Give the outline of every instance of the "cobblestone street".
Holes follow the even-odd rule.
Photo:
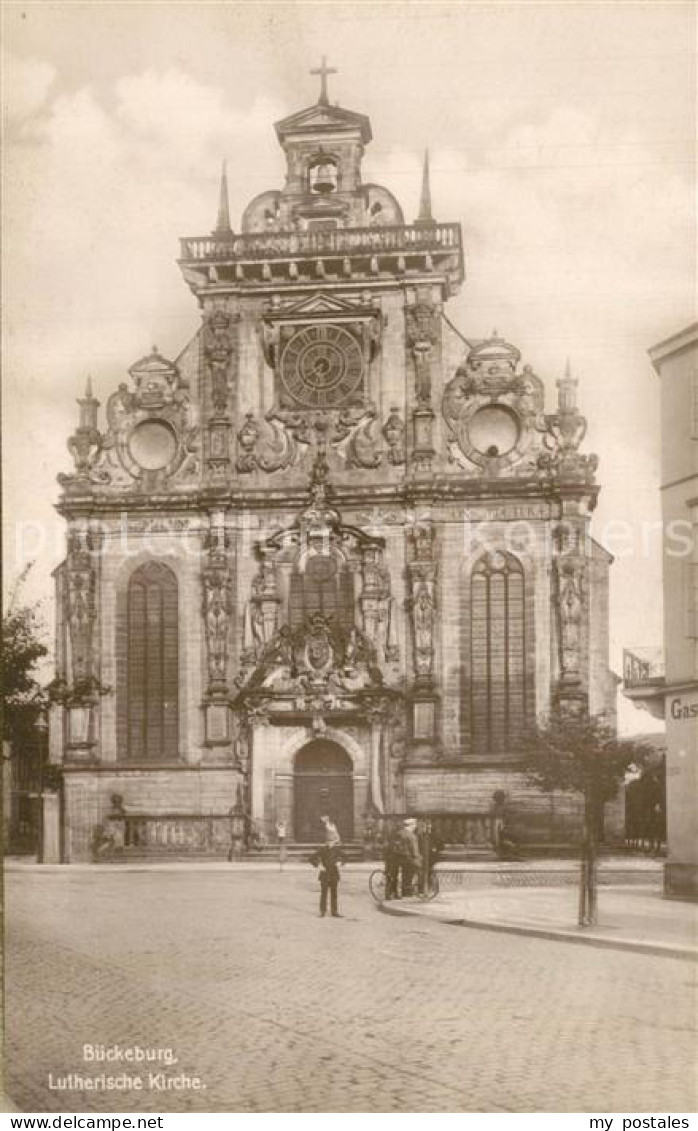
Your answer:
[[[367,872],[347,870],[341,889],[342,920],[319,919],[312,871],[66,871],[59,874],[15,871],[6,875],[7,1095],[21,1111],[190,1111],[284,1112],[507,1111],[671,1112],[696,1110],[693,1019],[695,965],[676,959],[582,947],[380,914],[367,893]],[[123,1070],[123,1066],[84,1063],[83,1044],[174,1048],[180,1061],[166,1072],[200,1075],[206,1090],[172,1092],[153,1089],[130,1095],[49,1090],[49,1077]]]

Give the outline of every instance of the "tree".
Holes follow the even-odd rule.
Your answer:
[[[529,783],[546,792],[560,791],[580,794],[584,802],[579,922],[582,927],[596,922],[596,868],[597,840],[604,804],[614,798],[627,777],[651,759],[653,752],[650,746],[620,737],[604,716],[593,716],[584,712],[577,714],[557,713],[530,731],[522,742],[523,761],[522,768]]]
[[[49,654],[42,638],[42,627],[38,605],[18,605],[18,597],[31,565],[27,565],[13,588],[6,613],[2,620],[2,737],[11,744],[13,752],[21,755],[22,751],[36,746],[36,725],[47,702],[46,692],[38,680],[36,669],[40,661]]]

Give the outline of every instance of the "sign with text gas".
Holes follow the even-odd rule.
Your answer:
[[[669,700],[669,713],[672,720],[679,721],[693,721],[694,725],[698,717],[698,692],[693,692],[672,696]]]

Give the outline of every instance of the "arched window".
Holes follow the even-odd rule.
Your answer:
[[[348,629],[354,626],[354,601],[352,575],[344,562],[329,554],[317,554],[306,558],[291,576],[289,599],[289,622],[293,628],[298,626],[314,613],[320,613]]]
[[[482,753],[511,752],[512,742],[524,727],[527,715],[526,624],[525,580],[521,563],[509,554],[494,553],[481,560],[474,568],[471,581],[471,728],[473,751]]]
[[[133,761],[175,761],[178,755],[178,591],[176,576],[162,563],[152,561],[138,568],[132,574],[121,610],[117,647],[120,675],[118,724],[119,754],[125,749],[127,759]]]

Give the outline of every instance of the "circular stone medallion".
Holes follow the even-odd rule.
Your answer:
[[[174,458],[177,450],[177,443],[173,429],[166,423],[156,420],[144,422],[136,426],[131,435],[129,442],[129,450],[132,457],[137,464],[145,470],[161,470],[168,466]]]
[[[492,457],[505,456],[514,449],[519,439],[520,429],[515,415],[502,405],[486,405],[478,410],[471,419],[468,428],[468,435],[471,444],[478,453]]]

